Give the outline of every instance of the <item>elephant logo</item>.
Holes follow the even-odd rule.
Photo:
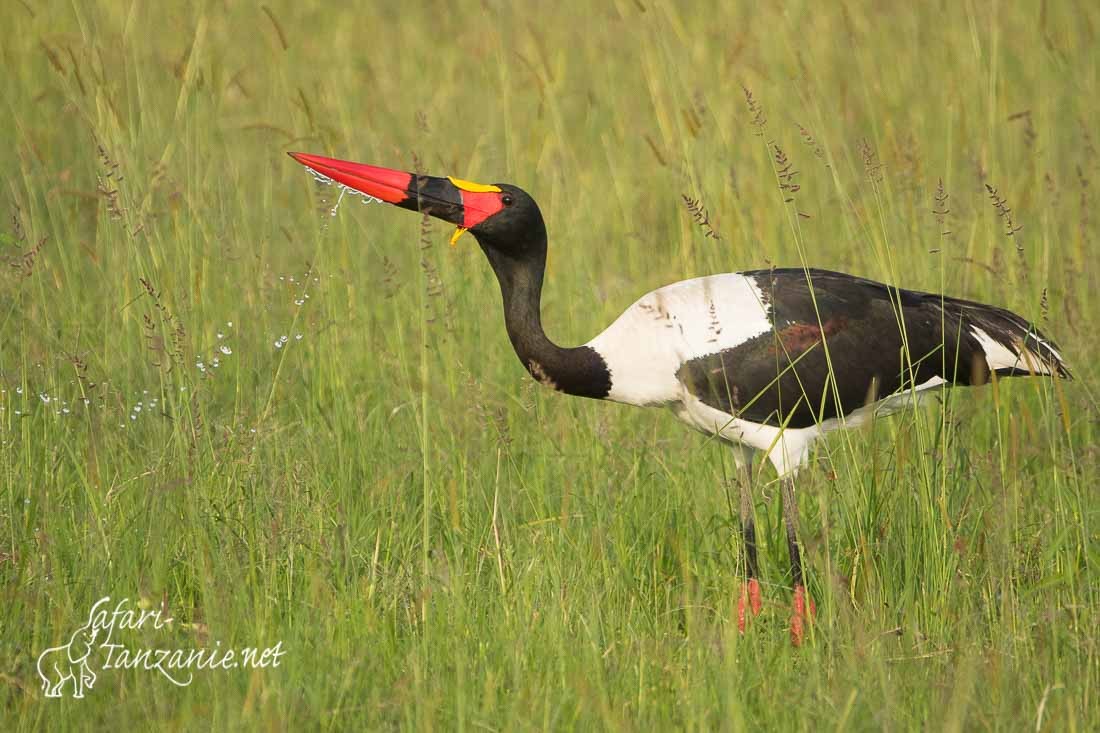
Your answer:
[[[84,692],[92,687],[96,680],[96,676],[87,662],[93,648],[93,644],[98,631],[89,620],[87,624],[76,630],[68,643],[47,649],[40,654],[37,663],[38,672],[42,680],[42,689],[46,697],[61,698],[67,683],[72,682],[72,696],[79,699],[84,697]]]

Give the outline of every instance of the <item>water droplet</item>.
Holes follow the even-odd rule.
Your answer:
[[[222,345],[219,349],[223,355],[231,355],[233,350],[227,345]]]
[[[336,182],[331,178],[313,169],[306,167],[306,171],[315,179],[315,184],[329,186]]]
[[[342,200],[348,189],[346,186],[341,186],[340,193],[338,197],[337,201],[330,212],[330,216],[335,217]]]
[[[305,303],[304,299],[296,299],[293,303],[297,306],[301,306]]]

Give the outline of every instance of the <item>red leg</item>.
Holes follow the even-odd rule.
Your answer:
[[[746,609],[751,610],[752,616],[758,616],[761,610],[761,589],[757,579],[758,571],[757,553],[751,489],[752,477],[751,472],[752,458],[751,453],[742,449],[742,457],[739,463],[740,513],[742,536],[744,547],[744,568],[746,580],[742,584],[738,605],[737,623],[739,631],[745,633],[747,616]]]
[[[741,592],[738,603],[738,611],[737,622],[739,631],[744,633],[746,626],[747,616],[746,611],[750,609],[753,617],[759,615],[762,606],[760,585],[756,578],[750,578],[742,584]]]
[[[806,628],[812,623],[816,613],[816,605],[802,584],[795,585],[792,606],[792,613],[790,621],[790,630],[791,642],[793,646],[800,646],[804,639]]]
[[[792,613],[790,621],[791,644],[796,647],[802,644],[807,629],[812,622],[816,612],[815,604],[803,585],[801,547],[797,537],[798,513],[794,487],[793,477],[787,476],[782,479],[781,486],[784,517],[787,529],[787,535],[793,585]]]

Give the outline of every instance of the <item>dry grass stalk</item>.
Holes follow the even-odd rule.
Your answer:
[[[715,230],[709,219],[708,211],[702,203],[700,199],[694,199],[685,194],[681,195],[685,207],[694,221],[703,229],[705,237],[719,240],[722,238]]]

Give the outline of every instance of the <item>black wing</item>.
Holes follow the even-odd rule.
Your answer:
[[[682,364],[676,376],[706,405],[754,422],[800,428],[843,415],[899,391],[909,389],[937,377],[954,384],[983,384],[994,370],[1003,375],[1041,373],[1069,376],[1053,344],[1025,320],[1009,311],[984,304],[898,288],[836,272],[790,268],[741,273],[755,279],[762,292],[773,329],[735,347],[694,358]],[[974,330],[975,326],[1020,359],[1015,364],[991,366]]]

